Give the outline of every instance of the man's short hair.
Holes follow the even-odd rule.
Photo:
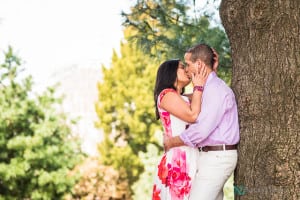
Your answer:
[[[213,51],[211,47],[208,45],[204,43],[200,43],[190,48],[185,52],[187,53],[191,53],[191,60],[192,62],[196,62],[199,59],[207,65],[211,67],[212,69],[214,62],[213,55]]]

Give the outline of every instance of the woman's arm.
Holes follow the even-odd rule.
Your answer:
[[[188,94],[183,94],[183,96],[186,96],[189,100],[191,103],[192,99],[193,93],[186,93]]]
[[[191,123],[195,122],[201,110],[202,96],[202,91],[198,90],[195,90],[192,95],[192,97],[191,104],[189,104],[185,101],[183,99],[178,93],[170,92],[165,95],[161,101],[160,106],[160,107],[169,112],[173,115],[189,123]],[[198,74],[194,75],[193,74],[192,81],[194,86],[203,86],[207,78],[208,74],[205,68],[203,67]]]

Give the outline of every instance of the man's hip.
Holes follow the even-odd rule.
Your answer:
[[[224,185],[228,179],[232,174],[236,166],[237,162],[237,150],[224,150],[222,151],[215,151],[199,152],[199,155],[197,163],[197,172],[195,180],[192,184],[192,189],[191,193],[190,200],[199,199],[204,200],[209,199],[207,200],[223,199],[223,189]]]

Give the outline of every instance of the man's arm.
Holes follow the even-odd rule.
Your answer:
[[[207,94],[211,97],[203,104],[203,108],[197,119],[196,123],[190,124],[189,128],[183,131],[179,136],[181,140],[186,145],[190,146],[191,147],[196,147],[203,141],[207,139],[210,135],[216,128],[220,122],[225,112],[225,105],[226,103],[223,95],[221,95],[219,91],[215,90],[213,92],[211,87],[211,90],[209,94]]]
[[[171,137],[166,136],[168,135],[164,135],[164,145],[163,143],[165,151],[168,151],[170,148],[182,146],[186,145],[184,143],[179,136]]]
[[[198,118],[196,123],[191,124],[188,129],[184,130],[179,136],[172,137],[164,136],[164,146],[166,151],[173,147],[176,147],[185,145],[195,147],[209,136],[218,125],[225,111],[225,99],[220,96],[218,91],[214,92],[210,92],[210,94],[208,94],[214,98],[210,98],[209,103],[205,104]]]

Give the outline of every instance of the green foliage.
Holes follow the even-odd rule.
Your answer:
[[[161,156],[161,152],[156,146],[152,144],[148,144],[147,147],[147,152],[145,153],[141,152],[139,153],[139,157],[145,167],[145,168],[144,172],[140,175],[140,179],[136,182],[134,184],[132,187],[134,192],[133,200],[148,199],[152,196],[153,185],[154,181],[154,175],[155,175],[157,171],[157,165]],[[161,135],[162,136],[162,133],[158,133]],[[160,138],[162,141],[162,137]]]
[[[65,116],[57,111],[62,100],[54,97],[54,88],[50,88],[40,95],[32,93],[32,80],[30,76],[23,79],[19,77],[21,60],[15,55],[10,47],[8,51],[5,55],[5,61],[0,67],[1,76],[0,83],[0,189],[0,199],[62,199],[64,195],[71,192],[72,187],[75,183],[76,177],[69,177],[69,171],[81,160],[82,155],[78,141],[70,134],[70,129]]]
[[[194,6],[191,1],[172,1],[162,0],[160,1],[150,0],[138,1],[135,6],[131,8],[131,13],[122,13],[124,19],[124,26],[131,29],[133,33],[128,40],[135,41],[142,50],[146,53],[160,59],[163,57],[170,58],[182,58],[186,49],[200,42],[205,42],[217,50],[220,60],[220,70],[227,72],[227,68],[231,68],[231,60],[229,42],[224,31],[218,26],[214,27],[210,25],[209,16],[205,15],[200,16],[193,10]]]
[[[103,82],[98,84],[99,97],[99,101],[96,105],[96,110],[99,117],[98,127],[104,130],[104,140],[99,147],[101,158],[104,164],[113,166],[117,169],[125,169],[130,185],[137,180],[139,175],[143,170],[143,165],[138,157],[138,153],[141,151],[145,152],[147,144],[152,143],[158,146],[157,142],[153,135],[156,129],[161,129],[160,123],[155,118],[155,113],[153,95],[154,82],[158,64],[153,63],[153,59],[148,58],[132,45],[128,43],[121,45],[122,58],[118,58],[116,54],[113,55],[112,64],[111,68],[102,67],[104,77]]]

